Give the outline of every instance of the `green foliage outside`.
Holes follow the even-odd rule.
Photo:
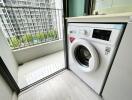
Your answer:
[[[40,32],[42,33],[37,33],[35,34],[35,38],[41,41],[47,38],[47,34],[45,33]]]
[[[57,31],[53,30],[52,30],[47,33],[39,32],[41,33],[32,34],[28,33],[18,38],[17,36],[14,36],[10,38],[8,38],[9,43],[11,47],[16,48],[17,48],[23,44],[28,43],[34,43],[34,40],[37,40],[42,41],[49,38],[52,39],[57,39],[58,38],[58,34]]]
[[[9,40],[9,42],[10,46],[16,48],[20,46],[21,42],[17,37],[11,37]]]
[[[22,41],[25,42],[33,42],[33,38],[32,34],[26,34],[22,36]]]
[[[53,36],[53,32],[51,31],[50,30],[47,34],[48,38],[51,38]]]
[[[54,37],[57,38],[58,38],[58,34],[57,31],[54,30]]]
[[[58,36],[57,31],[53,30],[52,30],[48,32],[48,36],[49,38],[53,38],[54,39],[55,37],[55,40]]]

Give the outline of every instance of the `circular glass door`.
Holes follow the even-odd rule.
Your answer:
[[[91,44],[90,42],[85,39],[77,39],[71,44],[70,51],[73,59],[73,63],[75,63],[78,67],[79,68],[85,72],[88,72],[95,71],[99,65],[99,59],[98,54],[96,50]]]
[[[81,66],[82,64],[82,67],[87,67],[85,68],[89,67],[89,60],[91,57],[91,55],[89,51],[85,46],[81,45],[80,45],[76,47],[74,53],[76,59]]]

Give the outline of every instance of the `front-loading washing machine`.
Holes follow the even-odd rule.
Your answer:
[[[106,79],[106,77],[111,66],[118,48],[123,32],[125,25],[124,23],[109,23],[93,22],[95,23],[85,21],[81,22],[78,22],[78,20],[73,20],[75,21],[68,22],[68,36],[69,62],[69,67],[71,71],[72,71],[83,81],[90,87],[98,94],[100,94],[104,85],[104,83]]]

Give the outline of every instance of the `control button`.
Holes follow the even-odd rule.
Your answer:
[[[74,30],[70,30],[69,33],[74,33],[75,35],[76,31]]]
[[[80,30],[79,33],[83,35],[89,35],[89,32],[86,30]]]
[[[71,33],[73,33],[72,29],[70,32]]]
[[[89,32],[86,30],[84,30],[84,35],[89,35]]]
[[[83,30],[79,30],[79,33],[84,35],[85,33],[85,31]]]
[[[89,30],[84,30],[84,35],[89,36],[90,36],[90,34]]]

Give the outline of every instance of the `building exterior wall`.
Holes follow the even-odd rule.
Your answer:
[[[49,31],[53,29],[55,29],[58,27],[55,24],[57,23],[55,19],[56,12],[54,11],[56,10],[52,10],[53,9],[55,9],[55,1],[53,0],[5,0],[5,2],[2,2],[3,6],[9,6],[26,7],[24,8],[11,8],[5,7],[0,9],[0,13],[2,14],[3,24],[1,25],[5,33],[6,38],[7,37],[11,36],[11,37],[15,35],[16,36],[22,36],[24,34],[33,34],[41,32],[45,32]],[[41,8],[39,9],[35,9],[36,7]],[[49,10],[46,8],[52,8],[50,9]],[[27,8],[29,7],[34,7],[32,8]],[[42,8],[44,9],[41,9]]]

